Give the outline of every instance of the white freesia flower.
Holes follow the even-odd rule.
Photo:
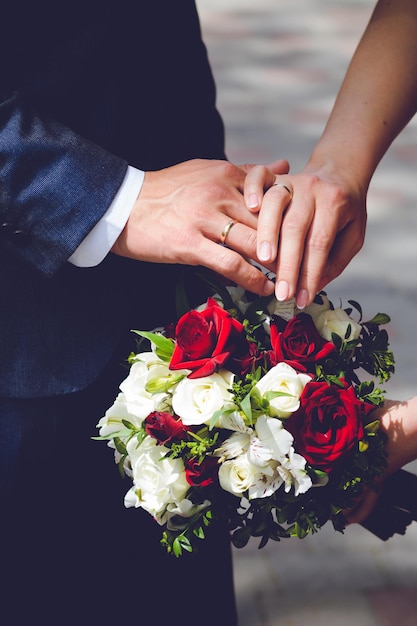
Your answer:
[[[229,390],[232,386],[234,374],[226,370],[220,370],[220,372],[204,377],[194,379],[184,378],[173,391],[172,402],[172,406],[175,412],[182,420],[183,424],[187,426],[207,424],[211,422],[214,413],[222,409],[228,409],[232,407],[232,395]]]
[[[254,434],[250,439],[249,447],[247,452],[250,462],[257,467],[261,468],[267,466],[272,457],[271,454],[271,450],[263,444],[263,442]]]
[[[226,288],[230,295],[235,305],[239,310],[244,315],[250,303],[247,298],[246,291],[240,286],[227,286]]]
[[[217,426],[220,428],[243,433],[251,433],[252,429],[246,425],[245,421],[242,415],[236,410],[229,413],[225,413],[221,415],[218,420]]]
[[[270,327],[272,316],[276,315],[281,317],[287,321],[293,317],[295,313],[296,309],[295,304],[295,298],[285,302],[279,302],[273,297],[266,307],[266,313],[264,316],[262,324],[265,331],[270,336]]]
[[[247,490],[249,499],[270,497],[284,482],[287,493],[293,484],[296,494],[303,493],[311,487],[311,481],[305,470],[306,461],[301,455],[296,454],[292,446],[293,437],[284,427],[280,419],[261,416],[256,423],[256,430],[252,435],[234,432],[215,452],[222,457],[219,472],[219,480],[222,488],[236,495],[240,495]]]
[[[286,363],[279,363],[269,370],[258,382],[255,386],[263,397],[269,392],[279,392],[284,394],[270,399],[270,415],[283,418],[287,417],[299,408],[299,399],[305,386],[312,378],[305,374],[299,373]]]
[[[130,440],[127,447],[132,469],[133,486],[125,496],[125,507],[131,507],[142,508],[152,515],[160,525],[164,524],[172,514],[169,509],[176,510],[181,507],[181,503],[185,498],[190,486],[186,481],[184,464],[181,458],[161,458],[170,450],[162,445],[158,445],[155,439],[151,437],[146,437],[139,446],[135,439]]]
[[[125,396],[123,393],[119,393],[115,401],[112,406],[108,408],[104,416],[99,421],[97,425],[99,429],[99,436],[106,437],[117,432],[124,428],[122,420],[127,420],[139,428],[142,423],[142,419],[140,419],[135,415],[129,412]],[[113,441],[109,441],[109,446],[114,447]]]
[[[315,320],[316,327],[322,337],[331,342],[333,333],[344,339],[351,340],[356,339],[359,337],[361,330],[361,325],[348,316],[346,312],[341,307],[333,310],[330,309],[320,314]],[[350,331],[347,338],[345,335],[350,325]]]
[[[269,418],[265,416],[258,417],[256,424],[256,431],[258,438],[264,449],[263,456],[266,456],[268,460],[272,459],[280,461],[288,454],[291,449],[293,442],[293,436],[285,429],[281,420],[276,418]]]
[[[306,461],[303,457],[295,452],[292,446],[293,437],[284,427],[280,419],[261,416],[256,423],[257,437],[252,437],[248,453],[250,461],[256,466],[268,467],[268,471],[264,470],[249,490],[249,499],[269,497],[285,482],[285,492],[288,492],[293,484],[296,494],[303,493],[309,489],[312,483],[305,470]]]
[[[270,461],[265,467],[258,471],[252,484],[249,488],[248,493],[249,500],[271,497],[283,484],[283,479],[277,471],[278,462],[274,461]]]
[[[312,481],[305,469],[306,461],[303,456],[295,452],[293,448],[291,448],[287,457],[281,460],[281,462],[277,467],[277,471],[282,479],[285,483],[285,491],[289,493],[291,486],[294,486],[294,492],[296,497],[300,494],[307,492],[312,486]]]
[[[156,410],[167,396],[166,392],[152,394],[145,389],[149,380],[150,372],[147,363],[143,360],[137,360],[131,366],[128,377],[121,383],[120,388],[124,395],[128,412],[136,417],[140,420],[144,420],[152,411]]]
[[[236,458],[225,461],[220,465],[218,475],[220,484],[223,489],[237,496],[239,496],[249,489],[256,479],[259,474],[259,469],[250,463],[249,459],[246,453],[244,453]]]
[[[221,460],[227,459],[225,460],[233,459],[247,452],[250,444],[252,430],[250,428],[248,433],[239,432],[235,432],[229,437],[216,449],[215,454],[221,458]]]
[[[169,369],[169,363],[160,359],[153,351],[138,354],[136,357],[135,362],[139,361],[147,365],[148,373],[146,379],[146,388],[149,393],[165,393],[171,391],[174,386],[184,377],[190,373],[190,370],[186,369],[173,371]]]

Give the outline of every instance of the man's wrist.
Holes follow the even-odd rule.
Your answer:
[[[144,178],[144,172],[135,168],[128,166],[125,177],[117,193],[107,211],[85,238],[68,260],[72,264],[79,267],[92,267],[97,265],[107,256],[126,224],[142,186]]]

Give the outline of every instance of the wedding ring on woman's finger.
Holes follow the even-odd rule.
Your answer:
[[[231,229],[235,224],[236,223],[234,220],[230,220],[225,226],[220,236],[220,244],[225,245],[226,241]]]
[[[293,190],[288,186],[284,184],[277,182],[276,182],[271,186],[275,186],[280,187],[287,191],[290,197],[290,201],[292,200],[293,194]]]

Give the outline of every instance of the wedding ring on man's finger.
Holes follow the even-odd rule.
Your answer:
[[[234,226],[236,222],[234,220],[230,220],[225,226],[220,236],[220,244],[224,245],[231,229]]]
[[[271,186],[275,186],[280,187],[287,191],[290,197],[290,202],[292,199],[293,195],[293,191],[291,188],[284,184],[276,182]]]

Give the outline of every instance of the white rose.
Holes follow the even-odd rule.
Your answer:
[[[177,516],[184,518],[189,518],[207,509],[211,503],[209,500],[204,500],[203,504],[196,504],[186,498],[176,504],[172,503],[168,505],[168,509],[170,517],[167,523],[167,527],[172,530],[177,529],[181,529],[185,527],[185,521],[177,519],[172,519]]]
[[[284,418],[288,416],[299,408],[299,399],[305,386],[312,378],[305,374],[299,373],[286,363],[279,363],[268,371],[258,382],[255,386],[263,397],[269,392],[279,392],[285,394],[269,399],[270,412],[270,416]]]
[[[194,379],[184,378],[174,390],[172,398],[172,406],[175,412],[182,420],[183,424],[187,426],[196,425],[209,424],[215,412],[227,407],[231,408],[232,395],[229,390],[232,385],[234,374],[222,369],[219,373],[215,373],[209,376]]]
[[[127,445],[132,471],[133,486],[125,496],[125,506],[130,507],[143,508],[155,518],[160,525],[165,524],[170,515],[169,508],[180,507],[189,489],[185,476],[185,469],[182,459],[162,458],[168,451],[167,447],[158,444],[153,437],[146,437],[139,446],[135,439],[131,439]]]
[[[237,496],[242,495],[254,482],[259,474],[259,469],[251,464],[246,454],[243,454],[234,459],[225,461],[220,465],[218,474],[220,485],[223,489]]]
[[[313,320],[316,320],[319,315],[326,311],[330,309],[330,302],[326,295],[322,294],[316,297],[321,302],[314,302],[301,311],[298,312],[303,312],[311,316]]]
[[[318,316],[315,320],[315,324],[318,331],[323,338],[329,341],[332,341],[332,332],[343,339],[351,340],[356,339],[359,337],[361,330],[361,325],[351,319],[343,309],[339,308],[338,309],[325,311]],[[350,324],[350,332],[347,338],[345,336]]]

